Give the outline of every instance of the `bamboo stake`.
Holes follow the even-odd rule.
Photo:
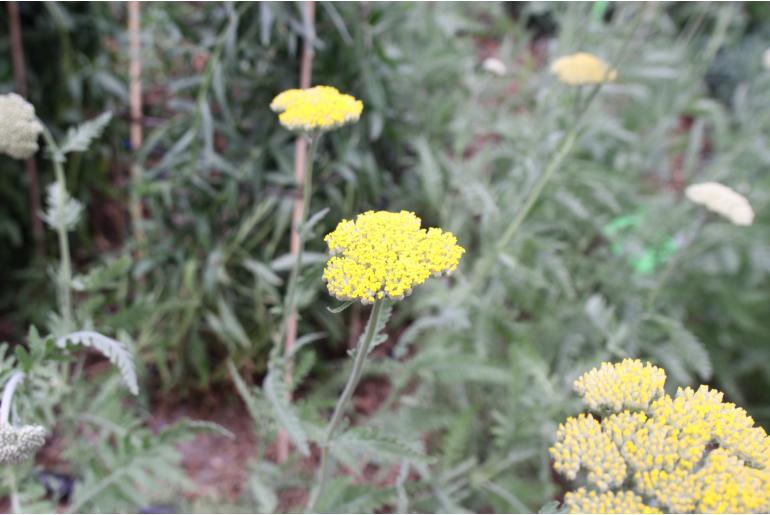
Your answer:
[[[132,152],[138,151],[142,144],[142,121],[141,54],[140,29],[140,1],[128,1],[128,26],[130,59],[129,66],[130,135],[130,143]],[[139,249],[144,247],[144,233],[142,225],[142,209],[139,189],[142,177],[142,171],[140,165],[134,161],[131,165],[130,196],[129,203],[133,234]]]
[[[17,1],[10,1],[6,3],[7,7],[9,22],[10,46],[12,57],[14,81],[16,89],[20,95],[26,98],[28,93],[23,50],[20,18]],[[40,214],[41,210],[39,180],[36,162],[33,156],[24,161],[29,185],[28,193],[30,216],[36,256],[41,258],[44,254],[44,231]]]
[[[299,226],[303,218],[303,199],[307,153],[307,140],[302,136],[298,136],[295,143],[295,152],[294,167],[297,190],[293,206],[292,221],[292,229],[290,243],[290,254],[296,258],[300,248]],[[313,50],[313,42],[315,38],[315,4],[313,0],[303,2],[303,16],[305,36],[300,67],[300,89],[310,88],[312,70]],[[293,307],[288,317],[287,322],[285,344],[285,356],[289,355],[294,347],[297,335],[297,314],[296,307]],[[289,453],[289,442],[288,433],[282,428],[278,433],[277,446],[277,461],[281,463],[285,462]],[[285,379],[291,392],[293,369],[292,361],[287,361]]]

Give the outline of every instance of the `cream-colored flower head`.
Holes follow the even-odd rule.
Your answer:
[[[317,86],[307,89],[291,89],[281,93],[273,99],[270,106],[273,111],[279,113],[279,121],[288,130],[306,132],[331,130],[358,121],[363,109],[363,103],[350,95],[340,93],[336,88],[329,86]]]
[[[724,401],[722,393],[702,385],[696,390],[681,387],[673,397],[663,393],[664,370],[637,360],[627,360],[619,364],[606,363],[581,377],[575,384],[588,405],[600,405],[606,410],[600,421],[588,413],[568,418],[557,430],[555,443],[550,450],[555,470],[567,478],[586,484],[565,496],[565,505],[571,513],[689,513],[770,513],[770,437],[744,410]]]
[[[487,57],[482,63],[482,68],[486,71],[494,75],[501,76],[505,76],[507,73],[507,68],[505,64],[498,58],[494,57]]]
[[[551,72],[555,74],[561,82],[571,85],[586,85],[597,84],[608,81],[614,81],[617,77],[617,72],[609,67],[603,60],[592,54],[583,52],[573,54],[561,57],[555,60],[551,65]]]
[[[35,115],[34,107],[22,97],[14,93],[0,95],[0,153],[6,154],[16,159],[26,159],[32,156],[39,149],[37,140],[43,128]]]
[[[46,431],[44,427],[35,425],[29,425],[17,427],[13,427],[9,425],[0,424],[0,464],[11,464],[24,462],[34,457],[35,453],[45,444]]]
[[[736,225],[747,226],[753,224],[754,212],[750,204],[746,198],[725,185],[715,182],[705,182],[691,185],[687,187],[685,193],[688,199],[697,204],[703,205],[710,210],[719,214],[726,218]]]

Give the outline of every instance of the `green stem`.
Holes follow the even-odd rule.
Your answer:
[[[68,331],[74,327],[73,321],[71,285],[72,281],[72,270],[67,228],[64,222],[64,210],[66,202],[67,188],[64,170],[62,165],[63,157],[55,140],[47,128],[43,125],[43,136],[48,146],[55,173],[57,187],[61,196],[56,215],[56,229],[59,241],[60,257],[60,264],[58,284],[59,307]]]
[[[17,514],[18,513],[22,513],[18,492],[17,482],[15,473],[14,466],[7,466],[7,477],[11,509],[11,513]]]
[[[514,237],[556,171],[571,151],[577,139],[583,118],[603,86],[605,82],[600,82],[594,86],[583,102],[582,94],[578,93],[575,108],[575,119],[573,125],[548,163],[545,170],[540,177],[514,219],[497,242],[497,252],[485,254],[474,271],[471,284],[476,285],[483,279],[494,264],[498,255]],[[629,31],[616,57],[609,68],[616,69],[623,59],[635,34],[643,19],[644,11],[641,11],[637,16],[634,24]]]
[[[645,312],[649,312],[653,308],[658,297],[664,286],[667,282],[677,265],[695,240],[697,239],[706,223],[708,217],[704,210],[699,218],[690,238],[685,242],[679,251],[669,261],[664,271],[655,286],[650,292],[645,303]]]
[[[361,343],[357,349],[352,370],[344,389],[336,404],[334,412],[327,427],[324,438],[321,444],[321,461],[318,478],[318,484],[310,498],[308,505],[308,511],[313,512],[318,502],[322,498],[328,479],[330,465],[329,460],[329,447],[333,439],[336,429],[341,421],[342,416],[363,373],[364,364],[375,336],[377,326],[386,300],[377,300],[374,304]]]

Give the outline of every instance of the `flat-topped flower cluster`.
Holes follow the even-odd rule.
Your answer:
[[[665,372],[659,368],[633,359],[614,364],[605,363],[575,380],[575,388],[595,415],[590,413],[568,418],[558,429],[556,443],[550,450],[556,470],[571,480],[577,480],[580,471],[586,471],[586,485],[566,495],[565,502],[571,513],[735,512],[734,513],[770,512],[770,438],[743,409],[723,401],[723,393],[703,385],[696,389],[680,388],[674,397],[664,394]]]
[[[279,113],[279,122],[289,130],[304,132],[327,131],[358,121],[363,110],[363,103],[350,95],[342,93],[332,86],[316,86],[311,88],[286,90],[275,97],[270,106],[273,111]]]
[[[410,212],[369,211],[357,216],[355,220],[343,220],[325,239],[332,257],[328,260],[323,275],[330,293],[341,300],[358,300],[364,303],[371,303],[386,296],[394,300],[399,300],[410,293],[414,287],[425,282],[429,277],[454,271],[465,250],[457,244],[455,236],[438,228],[422,229],[420,218]]]

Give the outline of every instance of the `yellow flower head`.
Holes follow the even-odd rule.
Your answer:
[[[608,408],[614,411],[619,411],[624,407],[639,409],[645,409],[653,399],[663,394],[663,386],[665,382],[666,376],[663,370],[648,363],[644,364],[637,360],[626,359],[617,364],[603,363],[599,369],[593,369],[579,377],[574,383],[574,388],[592,410]]]
[[[725,185],[715,182],[705,182],[688,186],[685,192],[686,196],[694,203],[705,206],[708,209],[721,215],[729,220],[735,225],[746,226],[753,224],[754,212],[750,204],[746,198]]]
[[[422,229],[420,219],[414,213],[403,211],[399,213],[383,211],[371,211],[358,215],[354,221],[344,220],[324,238],[332,256],[326,264],[323,275],[330,293],[341,300],[359,300],[364,303],[371,303],[386,296],[397,301],[411,293],[413,287],[423,283],[430,277],[455,270],[464,251],[452,234],[437,228]]]
[[[291,89],[283,92],[274,98],[270,106],[273,111],[279,113],[279,122],[289,130],[306,132],[331,130],[358,121],[363,109],[363,103],[350,95],[340,93],[336,88],[329,86],[317,86],[307,89]]]
[[[573,481],[584,468],[589,489],[581,488],[566,495],[565,502],[572,513],[604,513],[633,512],[650,513],[642,500],[665,512],[692,512],[703,513],[726,512],[745,513],[770,511],[770,438],[743,409],[723,401],[723,394],[704,385],[696,390],[680,388],[674,397],[662,394],[661,370],[636,360],[627,360],[617,365],[604,364],[578,379],[586,393],[603,384],[608,391],[614,391],[619,383],[623,393],[611,393],[597,401],[599,405],[614,411],[599,422],[590,415],[571,417],[557,430],[557,441],[551,449],[555,469]],[[634,384],[641,390],[637,397],[622,389]],[[630,377],[620,378],[633,372],[645,378],[635,383]],[[604,383],[594,380],[604,377]]]
[[[646,505],[641,497],[633,492],[625,490],[616,492],[606,492],[598,493],[595,491],[588,491],[583,487],[574,492],[568,492],[565,496],[565,501],[570,513],[596,513],[619,514],[631,513],[650,514],[657,514],[661,512],[655,508]]]
[[[551,66],[551,72],[555,74],[561,82],[571,85],[586,85],[597,84],[608,81],[614,81],[617,77],[617,72],[609,67],[603,60],[589,53],[580,52],[574,54],[561,57],[555,60]]]

